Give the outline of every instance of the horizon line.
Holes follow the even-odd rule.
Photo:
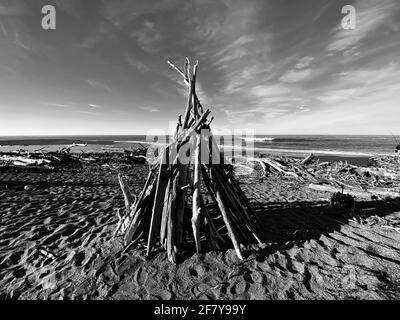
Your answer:
[[[19,135],[15,134],[16,135],[0,135],[1,138],[24,137],[75,137],[79,136],[84,137],[113,136],[147,136],[147,134],[140,133],[140,134],[136,133],[128,134],[103,134],[105,133],[99,134],[81,134],[33,134],[27,135],[23,134]],[[306,133],[308,134],[300,133],[287,133],[275,134],[261,133],[257,133],[253,136],[388,136],[395,137],[398,135],[388,134],[358,134],[342,133],[338,134],[334,133]],[[219,135],[216,132],[215,135]],[[240,135],[235,135],[238,136]]]

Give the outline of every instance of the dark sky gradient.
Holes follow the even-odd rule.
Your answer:
[[[156,127],[167,131],[169,124],[185,108],[187,91],[180,82],[179,75],[166,64],[167,59],[181,64],[185,56],[199,60],[199,96],[203,104],[212,108],[215,129],[252,128],[258,133],[289,134],[400,134],[400,2],[396,0],[360,0],[356,1],[320,0],[220,0],[179,0],[151,1],[123,0],[0,0],[0,135],[63,134],[143,134]],[[41,28],[41,7],[46,4],[54,4],[57,10],[57,30],[47,32]],[[343,30],[341,26],[341,7],[348,3],[357,8],[357,26],[355,30]]]

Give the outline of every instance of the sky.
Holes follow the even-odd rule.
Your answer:
[[[0,135],[42,135],[145,134],[154,129],[167,130],[185,108],[188,93],[176,71],[169,67],[167,59],[181,66],[185,57],[199,61],[197,92],[202,105],[210,108],[214,117],[213,128],[215,132],[228,132],[236,129],[253,130],[259,134],[400,134],[400,4],[398,0],[174,0],[0,0]],[[56,30],[44,30],[41,25],[43,6],[49,4],[56,8]],[[356,10],[356,28],[351,30],[342,29],[343,5],[353,5]]]

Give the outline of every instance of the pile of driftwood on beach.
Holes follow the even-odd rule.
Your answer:
[[[73,143],[73,144],[66,146],[55,152],[47,152],[44,148],[36,150],[32,152],[22,149],[10,152],[4,152],[0,153],[0,169],[6,170],[11,169],[20,169],[42,171],[51,171],[58,167],[66,166],[69,165],[84,161],[89,161],[90,159],[82,154],[75,154],[71,153],[71,149],[75,147],[82,147],[87,145],[83,144]]]
[[[134,149],[124,149],[124,151],[125,157],[128,163],[133,164],[138,164],[142,163],[143,164],[147,162],[147,150],[148,148],[140,144],[139,145],[139,146]]]
[[[235,166],[242,167],[247,165],[245,163],[257,164],[264,176],[274,172],[280,173],[284,177],[310,182],[308,186],[312,190],[335,193],[341,193],[364,199],[374,199],[395,198],[400,197],[400,158],[392,156],[370,158],[371,165],[367,167],[361,167],[342,162],[333,163],[329,162],[321,162],[314,157],[315,156],[311,154],[302,160],[292,158],[274,157],[260,158],[244,158]],[[252,166],[247,169],[253,170]]]
[[[93,163],[107,167],[116,171],[125,166],[136,164],[144,164],[148,162],[147,153],[148,148],[140,144],[135,148],[127,149],[118,148],[109,152],[105,151],[101,152],[85,152],[81,150],[78,152],[72,152],[73,147],[86,147],[88,144],[80,143],[73,143],[63,147],[56,151],[48,151],[46,146],[36,150],[30,151],[23,149],[5,152],[0,152],[0,170],[4,171],[9,170],[18,170],[40,172],[51,172],[57,169],[72,167],[79,167],[83,164]]]
[[[119,175],[119,182],[125,198],[125,211],[119,214],[120,221],[114,234],[124,236],[124,243],[127,247],[142,242],[147,246],[148,255],[158,243],[166,250],[170,261],[175,262],[182,245],[188,237],[193,237],[195,247],[198,253],[202,250],[204,245],[213,250],[219,250],[224,243],[230,239],[239,259],[243,259],[242,252],[242,246],[255,241],[261,242],[258,236],[257,222],[246,197],[232,174],[232,166],[225,165],[219,149],[210,129],[210,110],[205,110],[199,100],[196,91],[197,61],[191,73],[190,60],[186,59],[183,69],[170,62],[169,63],[182,77],[189,90],[187,106],[183,117],[179,116],[173,142],[163,148],[158,157],[150,166],[150,172],[141,193],[136,197],[132,197],[125,177]],[[188,144],[192,144],[195,148],[189,163],[183,163],[180,158],[179,153]],[[211,208],[205,205],[204,190],[215,205]],[[205,149],[209,161],[202,161]]]

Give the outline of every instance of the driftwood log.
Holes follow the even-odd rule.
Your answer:
[[[309,184],[310,189],[322,192],[328,192],[332,193],[341,192],[357,197],[367,199],[371,199],[372,195],[380,198],[392,197],[390,198],[396,198],[400,197],[400,192],[385,189],[375,188],[369,188],[365,190],[359,190],[353,187],[349,186],[345,188],[337,187],[330,184]]]
[[[315,156],[311,153],[301,161],[302,166],[303,165],[307,165],[311,163],[314,160]]]

